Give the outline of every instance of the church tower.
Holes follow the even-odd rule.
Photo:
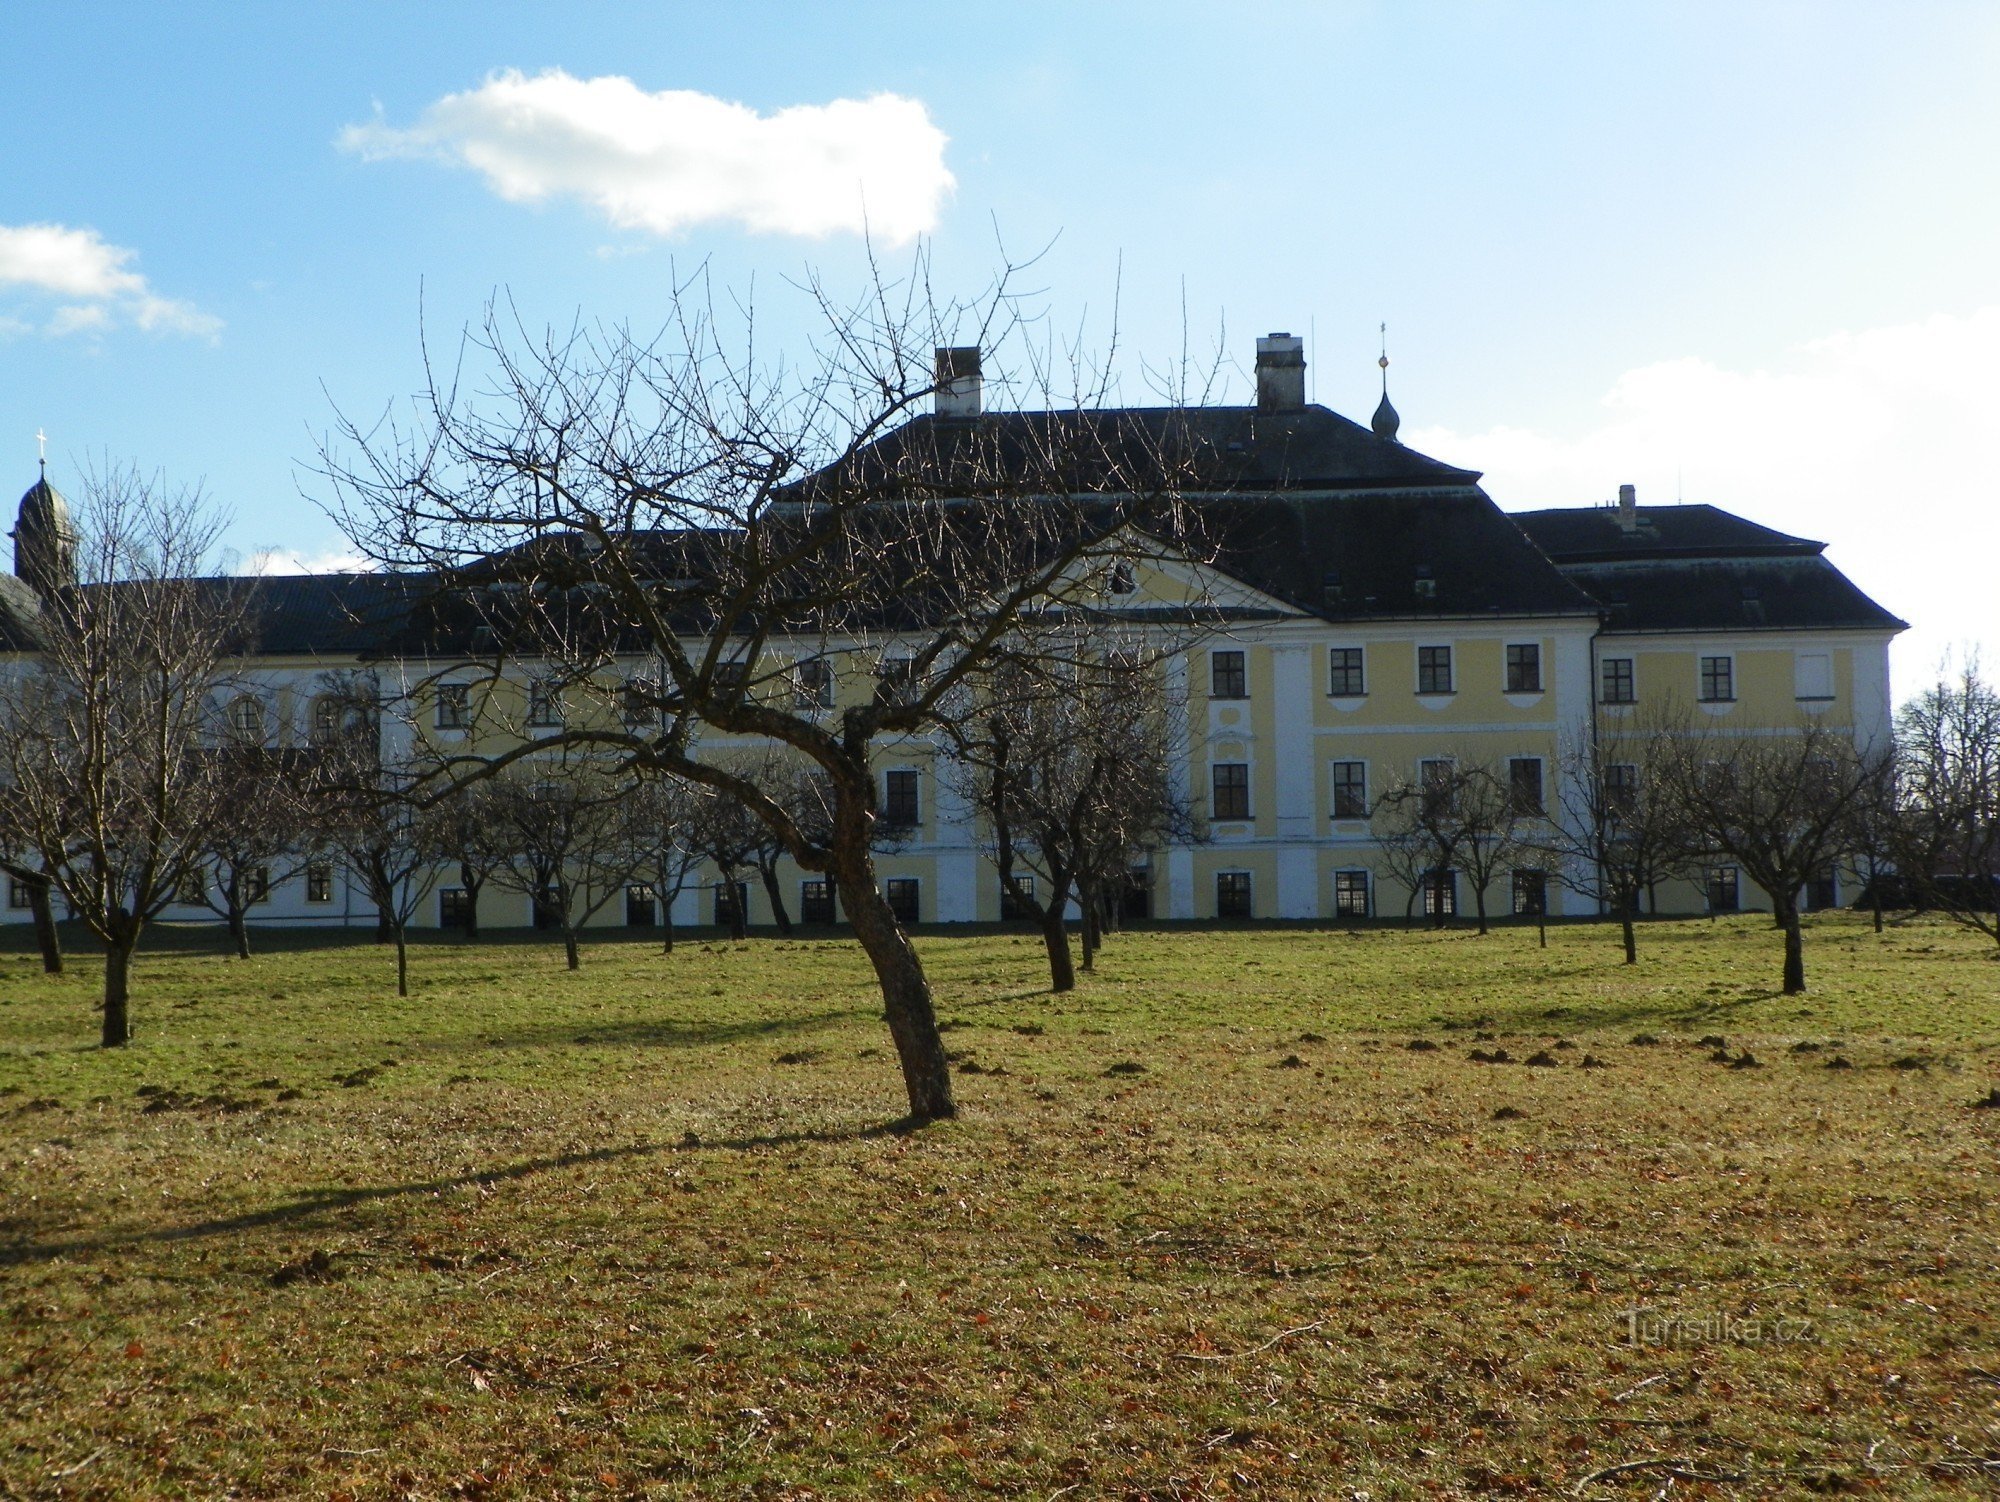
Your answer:
[[[12,533],[15,545],[14,574],[43,598],[76,583],[77,534],[65,498],[47,482],[45,459],[40,478],[21,498],[16,526]]]

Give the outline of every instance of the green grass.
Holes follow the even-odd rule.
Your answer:
[[[0,956],[0,1497],[1088,1497],[1541,1495],[1585,1486],[1587,1495],[1774,1496],[1859,1487],[1899,1496],[1977,1494],[2000,1459],[2000,1112],[1969,1109],[2000,1077],[2000,969],[1976,940],[1940,924],[1816,919],[1808,936],[1809,996],[1776,996],[1777,935],[1753,918],[1646,927],[1638,967],[1621,966],[1612,927],[1503,932],[1155,931],[1117,936],[1076,995],[1049,998],[1037,942],[1014,934],[924,938],[965,1116],[915,1134],[893,1132],[901,1087],[860,954],[841,941],[592,945],[574,976],[551,946],[419,946],[413,997],[398,1003],[386,949],[290,944],[239,964],[194,934],[140,959],[132,1048],[96,1051],[91,960],[52,980],[20,949]],[[1556,1068],[1472,1062],[1471,1049],[1554,1057]],[[1762,1067],[1726,1068],[1705,1034]]]

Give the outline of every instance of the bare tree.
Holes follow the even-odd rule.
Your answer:
[[[62,974],[64,967],[61,940],[53,906],[53,881],[36,863],[39,859],[28,839],[24,811],[17,803],[18,792],[11,787],[0,787],[0,875],[26,896],[45,974]]]
[[[691,840],[692,829],[705,802],[716,795],[694,784],[670,778],[653,778],[641,782],[633,794],[635,820],[648,857],[639,872],[659,904],[664,953],[672,953],[675,939],[673,907],[702,867],[703,857]]]
[[[682,835],[701,862],[715,866],[719,878],[715,898],[717,922],[727,921],[732,939],[741,942],[747,937],[745,870],[755,864],[770,827],[740,799],[723,794],[707,799],[691,810]]]
[[[1415,778],[1398,778],[1377,799],[1371,817],[1385,868],[1407,888],[1405,919],[1410,920],[1419,897],[1426,898],[1434,925],[1442,928],[1456,910],[1456,871],[1476,864],[1481,872],[1476,892],[1481,934],[1486,931],[1484,890],[1496,865],[1492,854],[1478,849],[1480,841],[1497,839],[1496,827],[1505,817],[1503,806],[1490,787],[1491,777],[1482,768],[1442,755],[1421,761]]]
[[[437,856],[455,870],[465,897],[463,909],[465,938],[475,941],[479,938],[479,899],[487,883],[504,865],[509,854],[494,788],[490,783],[480,782],[453,787],[431,811],[429,825]]]
[[[101,1039],[107,1048],[129,1041],[130,968],[145,928],[175,897],[204,860],[204,844],[224,809],[229,782],[218,774],[218,709],[246,642],[247,591],[213,574],[210,561],[222,522],[193,490],[173,490],[132,470],[116,470],[87,478],[78,517],[78,582],[55,589],[43,605],[41,650],[0,684],[0,740],[15,837],[106,950]]]
[[[1642,900],[1663,881],[1688,874],[1699,847],[1685,809],[1674,795],[1674,781],[1668,775],[1674,743],[1659,727],[1650,725],[1565,746],[1560,753],[1555,816],[1539,831],[1538,842],[1556,879],[1618,918],[1626,964],[1637,964],[1636,923]]]
[[[2000,751],[2000,690],[1983,680],[1975,660],[1951,680],[1940,681],[1904,705],[1897,716],[1897,787],[1901,798],[1891,837],[1898,869],[1923,904],[2000,943]]]
[[[1734,862],[1772,899],[1774,920],[1784,933],[1783,993],[1796,994],[1806,990],[1799,897],[1807,884],[1838,868],[1852,850],[1852,821],[1882,777],[1887,754],[1859,750],[1845,732],[1810,721],[1794,729],[1765,737],[1681,728],[1669,733],[1662,764],[1670,797],[1681,806],[1698,841]]]
[[[300,798],[302,757],[247,740],[240,725],[229,725],[217,754],[215,773],[223,785],[215,820],[202,843],[205,865],[191,870],[187,884],[191,895],[198,885],[200,901],[222,918],[237,958],[250,959],[248,910],[304,866],[310,845],[309,820]]]
[[[1177,786],[1170,757],[1173,721],[1185,708],[1168,702],[1158,653],[1113,646],[1100,630],[1095,644],[1080,642],[1064,655],[1073,667],[1069,673],[1001,672],[990,679],[986,701],[954,721],[950,779],[984,825],[989,851],[1010,904],[1032,917],[1042,934],[1054,992],[1073,990],[1076,978],[1066,916],[1073,896],[1082,919],[1085,968],[1091,967],[1098,941],[1101,903],[1141,848],[1194,837],[1192,813]]]
[[[516,764],[488,784],[492,815],[507,854],[493,869],[493,882],[528,896],[538,919],[554,925],[562,935],[567,969],[580,969],[580,933],[613,897],[623,893],[650,864],[655,854],[651,825],[634,807],[629,786],[606,776],[603,768],[583,754]]]
[[[953,696],[1018,646],[1037,613],[1078,586],[1079,562],[1148,548],[1147,536],[1189,534],[1175,501],[1197,466],[1226,463],[1196,444],[1182,403],[1142,412],[1101,406],[1109,375],[1072,362],[1061,376],[1032,339],[1008,339],[1018,305],[1005,281],[977,307],[938,304],[919,270],[905,285],[878,279],[852,307],[812,290],[826,327],[814,365],[769,368],[736,350],[699,283],[680,288],[669,329],[657,338],[583,328],[537,338],[491,314],[459,358],[480,365],[477,379],[434,373],[410,425],[345,423],[323,459],[335,513],[360,550],[389,568],[428,571],[466,607],[483,609],[494,638],[582,683],[636,652],[659,664],[647,714],[580,720],[489,758],[468,750],[444,769],[454,779],[564,743],[609,752],[627,773],[675,775],[740,800],[776,832],[799,867],[828,875],[875,970],[914,1121],[955,1115],[950,1076],[925,969],[879,887],[872,851],[880,814],[872,757],[882,739],[935,733]],[[779,797],[701,747],[695,726],[785,746],[828,777],[834,818],[822,837],[804,830]],[[969,346],[1017,349],[1041,410],[979,415],[978,392],[1009,385],[998,367],[980,371]],[[796,667],[822,662],[843,691],[835,707],[797,702]],[[497,596],[474,590],[489,581],[517,588]]]

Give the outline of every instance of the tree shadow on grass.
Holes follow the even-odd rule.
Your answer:
[[[506,1031],[487,1031],[469,1036],[428,1040],[425,1050],[439,1052],[495,1048],[529,1049],[567,1045],[681,1048],[718,1046],[815,1030],[851,1020],[876,1020],[880,1013],[864,1008],[847,1008],[802,1015],[738,1021],[698,1021],[681,1018],[633,1018],[603,1022],[580,1019]]]
[[[151,1244],[167,1244],[225,1236],[273,1227],[308,1223],[322,1215],[362,1206],[520,1180],[543,1173],[672,1153],[749,1152],[791,1145],[841,1143],[910,1135],[928,1123],[904,1117],[872,1125],[831,1129],[817,1128],[728,1138],[636,1143],[549,1156],[457,1175],[400,1184],[317,1191],[266,1208],[184,1225],[60,1242],[9,1241],[0,1245],[0,1267],[18,1266]]]

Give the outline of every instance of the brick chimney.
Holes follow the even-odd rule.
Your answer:
[[[1629,533],[1635,532],[1638,524],[1636,500],[1636,487],[1632,484],[1621,484],[1619,488],[1618,511],[1618,523],[1622,531]]]
[[[1297,410],[1305,406],[1305,362],[1302,339],[1282,331],[1257,339],[1256,368],[1257,407],[1261,411]]]
[[[935,379],[934,412],[937,417],[951,419],[971,419],[980,416],[982,408],[981,350],[977,347],[937,347],[935,351]]]

